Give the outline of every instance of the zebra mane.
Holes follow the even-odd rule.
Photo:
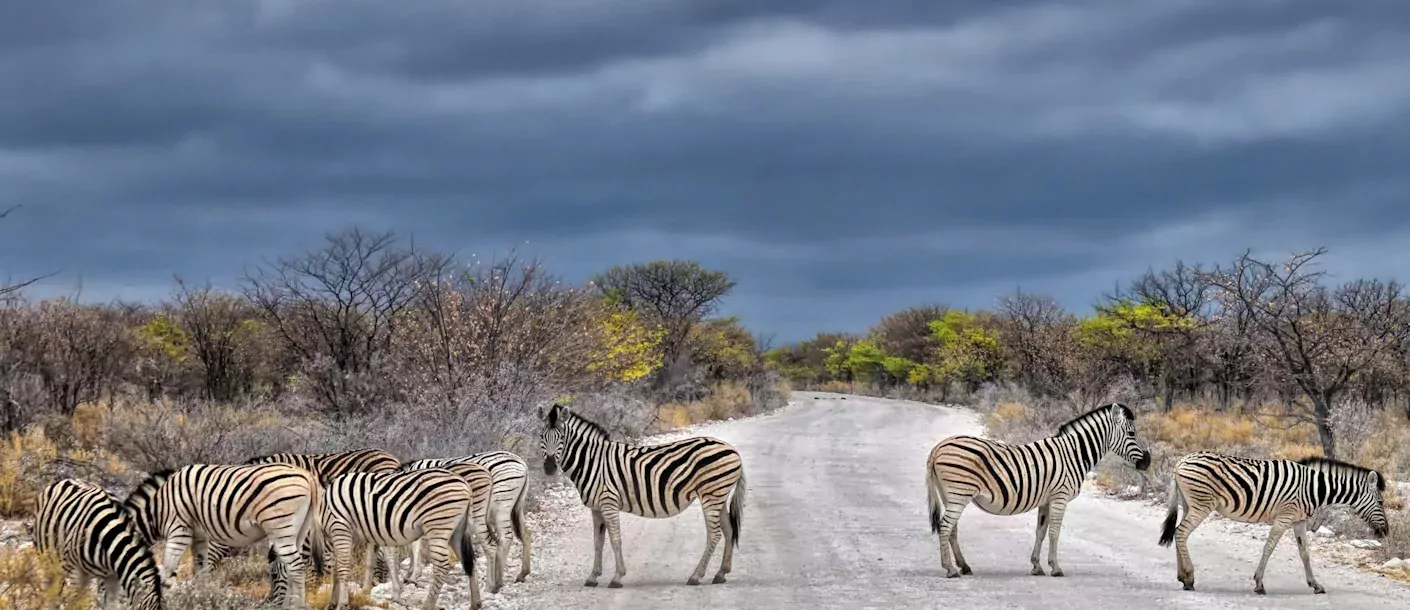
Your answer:
[[[155,493],[170,477],[176,470],[171,468],[167,468],[151,472],[127,497],[122,504],[129,504],[134,498],[143,497],[149,497]]]
[[[1123,404],[1119,403],[1112,403],[1110,404],[1098,407],[1088,412],[1076,417],[1060,426],[1054,436],[1060,436],[1068,433],[1078,424],[1093,418],[1099,417],[1113,406],[1118,406],[1123,412],[1128,419],[1134,422],[1136,418],[1134,413],[1130,408]]]
[[[593,431],[602,438],[610,440],[611,436],[604,427],[600,424],[587,418],[579,413],[571,411],[567,407],[555,404],[550,415],[550,420],[551,426],[555,421],[554,416],[561,413],[584,425],[588,429]]]
[[[1385,478],[1378,471],[1335,459],[1314,456],[1303,458],[1297,462],[1306,467],[1325,472],[1346,471],[1361,475],[1372,473],[1377,474],[1377,486],[1379,491],[1384,492],[1386,485]]]

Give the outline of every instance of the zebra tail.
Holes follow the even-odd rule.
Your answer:
[[[512,531],[515,537],[522,543],[523,539],[523,513],[525,506],[527,491],[527,480],[521,486],[517,497],[511,509],[510,518]]]
[[[323,578],[327,572],[326,568],[325,547],[322,518],[323,500],[323,487],[315,481],[311,496],[310,513],[308,539],[314,572],[319,579]]]
[[[492,499],[487,503],[486,516],[486,531],[487,537],[490,543],[497,546],[503,543],[500,536],[498,517],[499,504]],[[511,508],[511,518],[513,513]]]
[[[944,492],[933,464],[927,461],[926,468],[927,497],[930,521],[932,532],[936,534],[940,533],[943,520],[943,506]]]
[[[735,486],[728,512],[728,517],[731,527],[731,539],[729,543],[734,545],[737,549],[740,535],[740,530],[745,501],[746,485],[746,481],[743,469],[741,468],[740,473],[740,477]]]
[[[453,530],[451,536],[451,541],[456,545],[463,569],[466,575],[472,579],[471,586],[477,586],[474,575],[474,567],[475,551],[467,527],[472,525],[472,514],[467,510]]]
[[[1162,532],[1159,542],[1160,546],[1167,547],[1173,542],[1177,526],[1179,509],[1182,499],[1182,494],[1177,481],[1172,478],[1168,502],[1168,511],[1163,525]]]

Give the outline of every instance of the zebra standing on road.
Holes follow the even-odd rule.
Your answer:
[[[493,525],[498,542],[494,558],[495,572],[502,579],[503,565],[507,562],[508,549],[507,542],[511,533],[523,546],[520,571],[514,582],[523,582],[531,571],[531,535],[524,523],[524,516],[527,493],[527,464],[521,457],[511,452],[498,450],[479,453],[460,457],[418,460],[401,466],[401,470],[409,470],[436,467],[446,468],[456,464],[477,464],[489,470],[493,482],[491,502],[495,505],[496,520]]]
[[[1240,522],[1270,524],[1271,528],[1254,578],[1256,594],[1265,594],[1263,578],[1268,560],[1278,541],[1290,526],[1293,530],[1308,584],[1318,595],[1326,592],[1313,576],[1306,539],[1307,521],[1318,508],[1329,506],[1349,506],[1370,525],[1377,537],[1383,537],[1390,532],[1383,506],[1384,478],[1376,471],[1331,459],[1311,457],[1297,461],[1252,459],[1207,452],[1196,452],[1182,457],[1174,467],[1167,514],[1159,542],[1161,546],[1177,545],[1177,577],[1185,590],[1194,590],[1194,567],[1187,548],[1188,535],[1213,511]],[[1177,526],[1178,511],[1182,505],[1186,514]]]
[[[1031,561],[1033,575],[1043,575],[1039,557],[1045,531],[1049,539],[1048,562],[1053,577],[1064,576],[1056,558],[1060,529],[1067,504],[1079,495],[1084,477],[1106,453],[1117,454],[1137,470],[1147,470],[1151,457],[1136,435],[1134,414],[1126,405],[1116,403],[1093,410],[1061,425],[1055,435],[1021,446],[973,436],[953,436],[939,442],[930,452],[926,464],[927,495],[932,532],[939,534],[941,562],[950,578],[972,573],[957,543],[957,525],[962,512],[971,501],[988,514],[1017,515],[1035,509],[1039,510]]]
[[[619,516],[621,512],[652,518],[665,518],[678,515],[699,498],[706,525],[706,542],[702,559],[686,583],[697,586],[722,535],[725,543],[722,561],[713,583],[723,583],[732,566],[733,549],[737,546],[745,496],[745,478],[740,455],[732,446],[716,438],[694,437],[658,445],[639,445],[612,440],[604,428],[556,403],[547,413],[541,439],[545,474],[555,476],[560,464],[565,474],[573,481],[584,504],[592,510],[595,552],[593,568],[584,586],[595,586],[601,573],[604,536],[610,536],[617,568],[608,588],[619,588],[626,571],[622,553]]]
[[[440,590],[450,571],[450,556],[453,549],[459,557],[465,574],[470,578],[471,608],[478,609],[481,604],[481,594],[474,562],[477,547],[482,549],[486,546],[473,523],[473,496],[469,484],[460,476],[446,469],[425,469],[387,473],[349,473],[334,479],[327,487],[322,516],[334,557],[335,568],[334,595],[338,609],[348,605],[353,548],[360,544],[402,547],[424,539],[434,570],[434,576],[423,606],[426,610],[435,610]],[[402,579],[397,575],[398,562],[390,562],[394,598],[400,603]],[[369,589],[372,565],[370,556],[361,588]],[[487,488],[482,495],[488,505]]]
[[[55,551],[59,555],[64,571],[79,588],[86,589],[90,578],[102,578],[104,591],[102,605],[103,610],[111,609],[119,589],[125,592],[132,610],[161,610],[165,607],[155,558],[122,504],[98,486],[72,478],[57,481],[46,486],[38,496],[32,532],[35,546],[40,552]]]
[[[320,486],[324,486],[333,479],[349,472],[394,472],[401,462],[389,452],[378,449],[364,448],[349,451],[322,453],[301,453],[283,452],[254,457],[244,461],[244,465],[273,464],[285,464],[302,468],[313,473]],[[270,589],[264,603],[278,604],[287,592],[288,581],[284,563],[278,560],[272,546],[267,554]],[[209,547],[208,558],[196,557],[196,565],[198,569],[207,562],[212,566],[235,551],[231,547],[212,543]],[[380,552],[375,555],[374,579],[385,580],[388,570],[385,558]],[[312,550],[306,541],[300,553],[307,557]]]
[[[322,490],[313,474],[301,468],[282,464],[244,465],[220,465],[194,464],[175,470],[164,470],[153,473],[136,488],[123,503],[147,543],[165,539],[165,553],[159,574],[164,581],[174,574],[182,556],[192,544],[195,557],[205,557],[208,545],[213,543],[228,547],[245,547],[268,538],[276,555],[291,575],[293,595],[287,597],[291,608],[305,608],[305,570],[300,548],[306,539],[310,540],[315,571],[323,572],[322,531],[319,518]]]

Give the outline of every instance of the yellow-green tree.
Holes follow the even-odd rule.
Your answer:
[[[917,374],[916,379],[925,383],[940,383],[942,387],[954,382],[962,383],[972,389],[984,382],[996,379],[1004,362],[999,333],[987,315],[978,315],[958,310],[951,310],[929,324],[937,345],[934,364]]]
[[[609,309],[599,320],[596,334],[599,344],[593,349],[586,366],[587,370],[601,375],[604,380],[629,383],[646,377],[662,365],[662,360],[659,348],[665,330],[658,325],[647,326],[636,312],[604,302],[604,307]]]

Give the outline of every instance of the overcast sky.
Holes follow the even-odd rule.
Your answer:
[[[0,206],[26,205],[0,224],[0,272],[16,276],[62,269],[38,294],[71,292],[81,277],[84,299],[157,298],[170,293],[172,273],[227,286],[248,263],[294,251],[352,223],[414,235],[419,245],[483,256],[515,246],[545,258],[555,272],[576,282],[611,264],[688,257],[727,271],[740,281],[726,307],[755,330],[793,341],[821,330],[863,330],[888,311],[928,301],[983,308],[1014,288],[1050,293],[1077,310],[1151,265],[1227,259],[1248,247],[1273,254],[1324,245],[1338,275],[1410,276],[1410,6],[1402,0],[1124,0],[1076,2],[969,0],[230,0],[108,0],[81,3],[4,1],[0,19]]]

